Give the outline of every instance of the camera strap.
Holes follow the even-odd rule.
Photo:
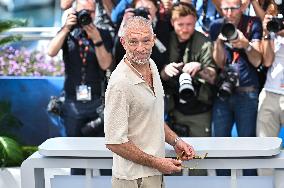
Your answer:
[[[87,34],[83,34],[84,31],[83,30],[81,36],[78,40],[79,50],[79,54],[82,62],[81,75],[82,73],[81,78],[81,83],[84,84],[85,84],[86,80],[86,76],[87,72],[86,74],[87,64],[87,56],[90,49],[90,43],[86,35]]]

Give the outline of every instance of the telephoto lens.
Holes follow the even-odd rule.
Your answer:
[[[229,41],[234,40],[238,38],[238,33],[236,27],[231,23],[224,23],[221,29],[221,32],[224,37]]]
[[[179,85],[180,83],[179,89],[179,93],[180,99],[184,101],[185,102],[187,102],[191,100],[195,95],[194,88],[192,84],[192,79],[190,75],[191,74],[186,73],[182,73],[179,78]]]

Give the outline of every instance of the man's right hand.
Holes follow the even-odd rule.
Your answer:
[[[181,165],[182,161],[180,160],[178,160],[170,158],[157,158],[155,163],[154,168],[155,168],[164,174],[170,174],[178,172],[180,172],[182,168]]]
[[[167,65],[166,65],[164,70],[166,75],[170,77],[172,77],[178,75],[184,64],[183,62],[179,63],[172,62],[174,63],[171,63]]]
[[[72,28],[72,27],[77,24],[77,19],[76,12],[73,10],[69,12],[65,23],[64,28],[68,28],[69,30],[70,32]]]

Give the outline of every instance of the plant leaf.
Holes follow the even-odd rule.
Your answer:
[[[1,150],[0,154],[0,158],[1,166],[19,166],[22,162],[24,159],[23,153],[19,144],[14,140],[10,138],[6,137],[0,137],[0,150]]]

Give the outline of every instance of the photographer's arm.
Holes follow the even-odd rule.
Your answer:
[[[225,48],[224,47],[224,42],[221,38],[221,35],[219,35],[217,39],[214,43],[213,52],[213,58],[217,66],[221,68],[222,69],[224,68],[226,60]]]
[[[266,67],[270,67],[274,61],[275,57],[274,48],[274,39],[272,39],[270,38],[268,30],[265,28],[267,28],[267,24],[271,19],[272,16],[270,15],[265,15],[265,16],[262,23],[263,27],[264,38],[263,38],[262,42],[262,46],[263,64]],[[280,30],[283,31],[284,31],[284,30]]]
[[[72,5],[72,4],[74,0],[61,0],[60,2],[60,6],[62,10],[65,10],[73,6]]]
[[[233,48],[244,49],[249,61],[254,67],[258,67],[261,63],[262,59],[262,56],[260,48],[261,42],[260,40],[254,40],[251,42],[248,40],[240,30],[236,30],[238,31],[238,35],[239,37],[235,40],[230,41],[231,44]]]
[[[48,47],[48,55],[52,57],[56,56],[57,55],[59,51],[62,47],[67,36],[74,24],[75,25],[77,22],[77,18],[74,12],[70,12],[67,17],[66,22],[65,24],[57,34],[51,41]]]
[[[89,24],[91,25],[84,26],[84,28],[88,35],[91,39],[93,42],[95,46],[95,51],[98,61],[99,65],[102,70],[107,70],[105,69],[109,68],[112,63],[112,56],[111,52],[107,51],[100,33],[96,27],[92,24]]]
[[[260,5],[258,1],[259,0],[250,0],[254,10],[257,16],[262,20],[264,19],[265,13],[265,12]]]
[[[252,49],[250,51],[246,50],[246,53],[248,58],[250,62],[254,67],[258,67],[261,64],[262,60],[262,55],[260,51],[260,47],[261,43],[260,41],[255,41],[250,44],[248,43],[247,47],[244,49],[248,49],[249,45],[253,46],[252,47]]]

